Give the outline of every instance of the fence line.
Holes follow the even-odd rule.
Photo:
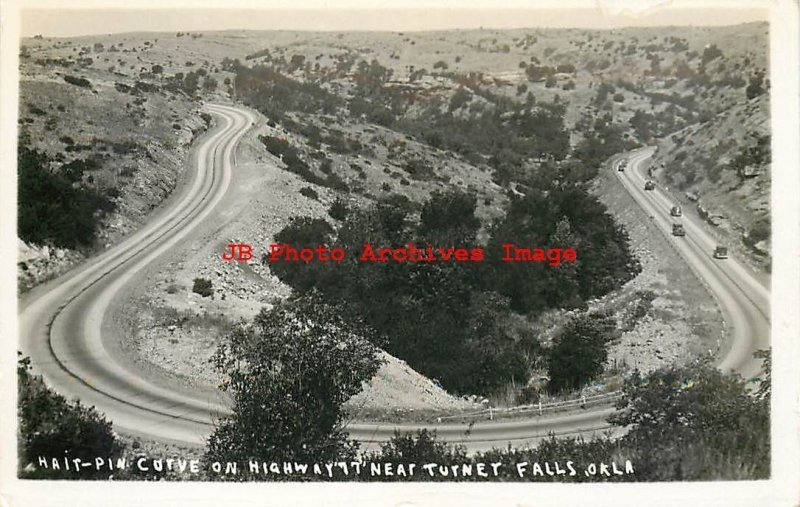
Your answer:
[[[473,417],[477,419],[482,416],[486,416],[491,419],[500,414],[509,414],[533,412],[537,412],[541,414],[545,411],[551,411],[561,408],[566,408],[580,406],[594,405],[618,399],[621,395],[621,391],[615,391],[611,392],[588,396],[583,396],[574,399],[545,403],[538,403],[505,408],[495,408],[491,407],[479,411],[447,416],[436,417],[438,422],[447,419],[456,419]]]

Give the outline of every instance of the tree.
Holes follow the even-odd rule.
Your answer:
[[[655,126],[656,120],[654,116],[638,109],[631,118],[629,122],[631,126],[634,130],[638,138],[643,142],[647,142],[651,140],[653,136],[653,131]]]
[[[80,459],[85,462],[93,462],[98,456],[108,460],[116,460],[123,448],[114,435],[111,422],[107,420],[92,407],[88,407],[78,402],[69,402],[62,396],[51,391],[44,383],[41,378],[30,373],[30,359],[26,357],[18,360],[17,372],[18,388],[18,409],[19,431],[18,436],[20,477],[31,479],[107,479],[114,471],[83,469],[78,471],[65,469],[64,459]],[[45,458],[50,464],[52,459],[57,459],[61,465],[60,471],[38,466],[39,457]],[[27,469],[28,465],[33,465],[33,471]]]
[[[520,336],[508,329],[508,299],[494,292],[485,292],[471,294],[467,329],[462,330],[465,340],[462,348],[464,358],[461,362],[458,376],[450,384],[457,387],[459,380],[463,388],[484,393],[490,393],[510,384],[525,382],[531,365],[540,355],[540,346],[532,334]],[[468,377],[468,381],[460,379]]]
[[[627,235],[608,213],[605,206],[579,186],[562,186],[540,191],[532,190],[548,188],[549,181],[531,180],[530,189],[524,197],[513,199],[505,217],[493,227],[487,250],[487,285],[497,292],[510,298],[512,309],[518,312],[533,315],[549,308],[563,308],[583,306],[573,293],[565,290],[576,282],[581,301],[604,295],[632,278],[639,271],[639,267],[629,248]],[[566,262],[554,267],[539,263],[504,262],[501,258],[504,243],[523,245],[552,245],[552,240],[564,247],[579,248],[575,271]],[[546,170],[536,176],[546,177]],[[564,284],[571,276],[575,278],[568,284]]]
[[[475,215],[477,204],[476,196],[457,189],[446,192],[434,191],[429,200],[424,203],[421,212],[418,230],[426,239],[435,245],[444,247],[457,246],[468,246],[475,238],[480,227],[480,221]]]
[[[556,392],[566,389],[574,389],[579,388],[595,378],[602,370],[607,357],[606,345],[610,340],[615,326],[613,320],[601,313],[595,313],[574,318],[567,323],[562,331],[556,338],[548,359],[549,390]]]
[[[564,305],[567,307],[581,307],[580,286],[578,280],[578,262],[574,263],[566,263],[558,269],[553,271],[550,284],[553,289],[559,292]],[[568,217],[563,217],[556,225],[555,230],[550,239],[549,244],[553,248],[559,248],[563,250],[571,248],[577,250],[581,250],[581,240],[576,235],[572,233],[572,228]]]
[[[198,86],[199,80],[199,75],[192,70],[185,75],[182,86],[184,92],[189,95],[193,95],[196,91]]]
[[[206,91],[212,91],[216,90],[217,86],[218,85],[217,80],[210,76],[206,76],[203,82],[203,89]]]
[[[701,65],[704,66],[715,59],[723,56],[723,52],[714,44],[711,44],[704,49],[701,60]]]
[[[300,54],[296,54],[291,57],[288,72],[292,72],[302,67],[305,63],[305,56]]]
[[[726,375],[710,365],[695,364],[684,367],[672,367],[654,372],[645,378],[637,374],[623,389],[623,396],[617,404],[618,411],[608,419],[615,425],[631,427],[623,444],[635,451],[636,470],[649,480],[693,480],[769,478],[770,454],[769,394],[767,387],[762,396],[749,394],[743,380],[735,375]]]
[[[356,321],[343,319],[337,310],[321,302],[316,292],[307,295],[259,313],[252,324],[239,326],[219,348],[213,357],[214,366],[228,377],[223,387],[231,393],[234,401],[232,414],[219,422],[208,441],[207,457],[212,460],[295,460],[301,462],[319,462],[354,456],[354,451],[343,430],[343,403],[362,389],[362,385],[375,375],[381,363],[376,348],[363,337],[369,332]]]
[[[341,197],[337,197],[331,205],[328,211],[329,216],[337,220],[343,220],[347,217],[348,211],[347,203]]]

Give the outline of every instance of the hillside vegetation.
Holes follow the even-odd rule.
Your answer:
[[[20,59],[19,148],[19,238],[35,249],[21,260],[20,288],[29,287],[59,272],[88,253],[105,247],[137,228],[152,210],[171,193],[185,167],[190,142],[209,126],[210,117],[201,115],[196,86],[192,88],[190,80],[163,79],[160,58],[142,57],[154,43],[146,39],[132,40],[123,37],[112,44],[85,39],[39,39],[22,40]],[[63,255],[63,248],[72,250],[76,255]],[[193,72],[206,72],[200,67]]]
[[[502,184],[523,177],[552,158],[569,178],[588,179],[598,162],[616,150],[652,142],[667,143],[656,161],[665,183],[696,194],[730,223],[722,229],[741,235],[753,254],[763,256],[768,230],[769,159],[747,159],[746,150],[769,139],[766,67],[766,24],[755,23],[733,27],[676,28],[667,36],[660,29],[634,28],[607,31],[564,29],[475,30],[409,33],[333,33],[255,32],[131,34],[63,39],[31,38],[22,41],[20,120],[23,145],[55,157],[58,163],[90,158],[100,162],[97,170],[86,177],[88,184],[121,205],[100,224],[101,237],[127,232],[173,188],[186,145],[203,125],[196,99],[235,98],[253,105],[314,143],[323,143],[336,154],[377,152],[379,144],[395,142],[379,131],[359,132],[361,120],[393,129],[435,148],[447,149],[463,157]],[[430,178],[416,168],[423,160],[393,144],[388,162],[397,166],[398,182]],[[338,178],[358,182],[360,169],[335,171]],[[737,213],[732,203],[743,199],[753,214]],[[721,195],[720,188],[732,189],[735,199]]]
[[[234,397],[234,414],[219,423],[206,452],[215,459],[353,459],[358,451],[346,440],[342,424],[358,410],[347,404],[381,369],[388,353],[431,380],[396,385],[432,385],[489,405],[513,405],[600,389],[623,389],[614,424],[632,429],[622,441],[548,441],[534,451],[490,451],[479,459],[506,463],[576,455],[589,460],[635,459],[643,480],[761,478],[768,476],[768,388],[750,394],[741,379],[725,376],[706,366],[676,367],[641,375],[636,365],[610,362],[608,349],[627,332],[640,345],[663,336],[640,336],[639,321],[672,318],[658,306],[673,289],[673,271],[658,272],[661,294],[647,288],[620,296],[643,269],[628,234],[598,197],[598,177],[612,155],[648,144],[659,147],[649,174],[707,222],[717,237],[769,268],[770,133],[768,125],[767,24],[755,23],[732,27],[631,28],[615,30],[470,30],[404,33],[267,32],[141,33],[61,39],[24,39],[21,49],[19,235],[27,243],[91,254],[133,230],[177,186],[190,146],[214,121],[200,110],[204,102],[236,103],[263,114],[243,144],[240,168],[254,183],[242,205],[263,231],[241,228],[260,240],[359,251],[366,241],[380,247],[419,246],[484,248],[488,255],[482,263],[357,263],[353,256],[338,264],[269,262],[265,256],[249,264],[221,267],[215,245],[205,244],[182,261],[184,288],[167,274],[148,300],[162,311],[148,328],[160,331],[158,345],[172,350],[204,350],[222,383]],[[24,391],[66,413],[71,421],[116,453],[109,425],[95,412],[54,397],[21,366]],[[383,449],[384,458],[465,459],[462,452],[423,436],[397,438]],[[503,262],[498,257],[505,243],[577,250],[577,262],[554,265]],[[32,259],[20,263],[21,277],[28,286],[46,277]],[[245,307],[268,307],[238,326],[225,319]],[[23,436],[35,449],[41,421],[32,421]],[[250,278],[245,286],[232,286],[233,270]],[[208,339],[186,347],[194,327]],[[181,358],[202,372],[195,356]],[[277,297],[257,291],[268,284]],[[258,202],[260,191],[274,202]],[[200,272],[183,273],[183,263]]]

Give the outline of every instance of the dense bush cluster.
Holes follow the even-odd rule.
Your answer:
[[[21,145],[18,152],[18,233],[21,239],[38,244],[50,244],[61,247],[74,248],[82,246],[90,246],[94,241],[100,215],[114,209],[114,204],[109,197],[103,194],[83,181],[84,171],[97,169],[97,162],[93,160],[77,160],[67,164],[56,170],[50,170],[51,162],[46,155]]]
[[[305,475],[306,480],[364,481],[634,482],[767,479],[770,475],[770,433],[769,410],[771,389],[769,355],[762,351],[756,355],[766,359],[765,375],[751,392],[739,376],[721,374],[716,368],[700,364],[658,370],[645,377],[635,376],[626,386],[609,423],[628,430],[622,437],[597,436],[591,440],[551,437],[532,448],[499,448],[468,455],[464,447],[439,441],[434,433],[423,430],[413,434],[398,433],[377,451],[360,453],[364,463],[391,463],[394,469],[416,467],[416,473],[373,476],[369,473],[357,475],[334,468],[333,476]],[[243,402],[237,406],[236,416],[219,427],[210,443],[208,457],[221,460],[257,458],[262,460],[319,459],[347,462],[358,454],[340,438],[339,425],[331,426],[349,388],[354,388],[351,379],[363,378],[377,366],[371,363],[374,351],[347,358],[358,346],[317,347],[312,354],[349,375],[332,376],[329,369],[294,368],[307,354],[300,354],[291,340],[285,337],[284,327],[298,326],[295,320],[280,317],[288,314],[275,311],[259,315],[256,326],[234,337],[221,355]],[[315,317],[299,332],[302,342],[315,337],[323,322],[331,322],[334,314],[326,307],[327,317],[321,316],[317,304],[306,310]],[[323,384],[335,386],[327,403],[320,403],[314,388]],[[291,476],[246,474],[238,480],[286,480]],[[258,370],[274,371],[279,363],[278,373],[250,378]],[[421,469],[427,464],[435,464],[437,472],[433,477]],[[293,395],[279,399],[276,392],[282,387]],[[330,333],[322,333],[322,342],[341,328],[336,325]],[[285,416],[284,399],[290,399],[291,411]],[[477,469],[482,462],[489,472],[480,476]],[[499,464],[496,475],[487,468],[489,463]],[[259,348],[267,340],[268,352]],[[316,432],[322,426],[328,434]],[[215,473],[208,478],[220,480]],[[295,302],[287,308],[299,308]]]
[[[444,386],[458,392],[488,392],[516,379],[522,381],[544,354],[534,336],[506,326],[511,311],[535,316],[548,309],[581,307],[587,299],[601,296],[631,278],[639,268],[628,251],[626,235],[605,212],[601,204],[583,191],[575,189],[528,196],[513,202],[506,217],[491,232],[492,236],[486,249],[486,263],[366,263],[357,261],[365,241],[377,246],[399,247],[411,242],[418,246],[473,247],[481,224],[475,215],[476,197],[459,191],[434,194],[422,207],[417,220],[411,203],[401,196],[387,196],[368,209],[350,210],[337,234],[323,219],[296,218],[276,236],[276,242],[311,248],[321,245],[344,248],[350,254],[340,263],[271,262],[270,270],[301,293],[317,289],[326,302],[340,306],[344,313],[363,320],[386,338],[386,349],[426,375],[440,380]],[[579,262],[552,267],[501,261],[502,243],[508,241],[524,246],[536,245],[578,249]],[[596,367],[566,367],[565,381],[555,387],[577,387],[600,372]],[[592,335],[562,345],[563,349],[595,339]],[[599,361],[592,352],[592,365]]]
[[[563,159],[569,152],[569,136],[564,125],[564,105],[555,103],[519,104],[508,98],[479,89],[473,90],[489,101],[491,107],[483,107],[466,117],[457,113],[459,109],[469,103],[471,92],[463,88],[456,93],[451,100],[449,110],[443,112],[437,101],[432,101],[414,116],[406,114],[415,103],[412,92],[386,86],[393,72],[374,60],[369,63],[362,61],[357,67],[352,77],[356,85],[353,95],[347,103],[350,115],[393,128],[424,141],[434,147],[451,150],[463,155],[475,162],[483,162],[487,158],[500,163],[518,166],[527,158]],[[232,63],[230,68],[236,72],[236,93],[245,103],[258,109],[270,117],[282,119],[287,111],[331,114],[344,104],[339,98],[312,82],[299,83],[286,77],[275,68],[258,65],[251,68]],[[327,142],[335,152],[346,153],[358,150],[357,146],[349,146],[332,136],[317,141]]]
[[[235,83],[236,94],[244,103],[257,109],[268,117],[281,121],[287,111],[298,111],[310,113],[332,114],[341,104],[341,100],[315,83],[307,82],[300,82],[289,78],[279,72],[275,68],[262,65],[256,65],[251,68],[238,64],[238,60],[230,66],[236,74]]]
[[[631,279],[640,271],[640,266],[629,250],[627,234],[596,198],[580,188],[575,186],[535,191],[531,189],[525,197],[513,199],[504,218],[495,225],[488,246],[488,258],[494,290],[509,298],[511,306],[517,313],[536,314],[550,308],[562,308],[579,307],[585,301],[602,296]],[[578,261],[570,265],[564,264],[557,269],[538,263],[533,266],[522,263],[505,263],[499,259],[504,242],[524,245],[545,245],[558,248],[575,248],[578,253]]]
[[[325,176],[321,176],[314,172],[309,165],[300,156],[300,152],[290,143],[284,139],[272,136],[261,136],[260,139],[270,153],[281,158],[285,165],[287,170],[298,175],[308,182],[338,190],[348,190],[348,186],[337,174],[330,171],[325,172],[323,169],[326,165],[324,161],[321,165],[321,169]]]
[[[539,102],[535,107],[516,103],[508,99],[490,95],[490,99],[495,102],[494,107],[481,110],[465,117],[449,112],[442,112],[436,104],[425,109],[416,117],[404,117],[395,121],[395,128],[424,141],[434,147],[453,151],[466,157],[473,162],[480,163],[490,159],[496,171],[506,170],[510,167],[520,167],[526,159],[563,159],[569,152],[569,137],[563,121],[564,108],[563,104]]]

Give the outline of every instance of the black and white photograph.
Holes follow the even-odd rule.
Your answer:
[[[515,3],[208,3],[101,2],[83,5],[4,1],[2,74],[3,430],[1,500],[4,505],[221,505],[381,505],[524,505],[577,504],[798,505],[798,298],[800,249],[797,2],[663,3],[659,2]]]

